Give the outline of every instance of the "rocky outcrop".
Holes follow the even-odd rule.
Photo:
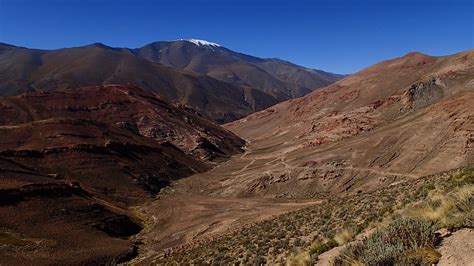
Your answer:
[[[402,97],[402,102],[405,106],[407,108],[414,110],[427,106],[439,100],[444,96],[445,90],[447,90],[446,86],[439,77],[434,77],[425,81],[417,82],[411,85],[405,92]]]

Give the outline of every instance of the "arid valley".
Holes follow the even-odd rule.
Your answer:
[[[195,38],[155,41],[133,48],[97,43],[46,49],[0,42],[0,265],[409,265],[473,265],[474,256],[474,55],[471,42],[465,48],[434,55],[415,50],[416,43],[403,46],[408,52],[391,51],[383,58],[344,74],[304,66],[277,58],[259,57],[231,49],[215,42]],[[339,57],[327,65],[350,66],[350,58]],[[203,1],[200,5],[230,11],[220,4]],[[140,8],[125,1],[111,8]],[[285,43],[289,56],[301,52]],[[319,3],[332,13],[334,5]],[[271,8],[286,8],[280,3]],[[11,3],[4,10],[18,6]],[[251,47],[260,47],[256,40]]]

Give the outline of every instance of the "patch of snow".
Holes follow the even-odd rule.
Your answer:
[[[198,46],[207,46],[216,47],[220,47],[222,46],[216,43],[210,42],[205,40],[193,39],[180,39],[181,41],[185,41],[190,42]]]

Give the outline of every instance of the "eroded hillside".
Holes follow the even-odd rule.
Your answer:
[[[288,101],[224,126],[247,140],[245,153],[237,156],[209,171],[174,182],[171,187],[160,193],[160,200],[145,207],[144,211],[151,211],[156,206],[166,205],[179,208],[174,202],[190,200],[197,206],[218,204],[228,215],[210,215],[211,219],[195,221],[192,217],[205,217],[208,211],[198,212],[179,224],[166,236],[177,240],[164,246],[159,239],[147,238],[149,245],[141,259],[148,261],[160,258],[170,262],[175,258],[182,262],[205,253],[201,258],[208,262],[216,261],[225,262],[238,260],[245,263],[238,250],[253,250],[248,242],[231,241],[234,231],[261,220],[261,216],[250,218],[237,213],[252,209],[245,202],[251,198],[254,203],[263,200],[295,204],[293,211],[310,203],[320,209],[321,200],[350,197],[377,195],[394,186],[401,187],[417,184],[419,178],[454,169],[472,166],[474,162],[474,115],[472,107],[474,100],[474,55],[471,51],[443,57],[434,57],[412,52],[402,57],[382,62],[299,99]],[[274,212],[261,215],[273,226],[253,230],[239,231],[250,236],[257,233],[267,234],[282,226],[271,217],[289,211],[273,204]],[[277,236],[270,243],[258,243],[256,247],[264,246],[260,258],[292,253],[285,246],[281,246]],[[301,240],[283,238],[289,241],[299,241],[308,245],[315,239],[323,239],[327,236],[308,227]],[[171,222],[164,215],[154,212],[154,222],[150,223],[149,232],[157,232]],[[297,233],[306,230],[305,223],[289,228]],[[224,232],[230,232],[225,245],[219,236]],[[287,219],[297,219],[297,213],[281,216]],[[314,224],[325,223],[316,214]],[[369,210],[374,206],[367,203],[359,207]],[[286,260],[285,256],[277,258],[279,262]],[[253,254],[251,262],[260,257]],[[211,247],[203,251],[200,247]],[[163,254],[163,258],[152,254]],[[338,213],[342,210],[330,210]],[[299,247],[293,243],[290,247]]]
[[[193,111],[178,104],[171,104],[155,94],[133,87],[108,85],[87,87],[73,90],[31,93],[13,97],[0,97],[0,179],[1,239],[8,244],[0,249],[3,263],[14,264],[27,261],[38,263],[67,263],[77,264],[84,263],[103,264],[129,260],[136,255],[136,249],[129,237],[141,231],[143,219],[129,207],[151,200],[164,187],[174,180],[208,170],[216,164],[241,151],[243,140],[200,116]]]

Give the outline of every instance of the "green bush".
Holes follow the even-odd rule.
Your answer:
[[[352,260],[358,261],[366,265],[393,265],[402,261],[406,254],[414,250],[422,248],[430,248],[434,247],[435,241],[435,226],[431,223],[420,219],[412,218],[399,218],[384,229],[379,230],[365,240],[360,243],[349,246],[348,250],[337,259],[338,264],[345,264],[345,262]]]
[[[423,247],[433,247],[435,242],[435,233],[436,229],[433,223],[421,219],[415,218],[406,217],[404,218],[400,218],[391,223],[386,229],[385,235],[389,238],[387,243],[395,243],[402,242],[405,249],[413,249]]]
[[[453,175],[451,177],[449,180],[449,185],[448,183],[449,188],[459,187],[463,186],[467,184],[474,184],[474,169],[464,169]]]
[[[312,256],[316,256],[321,254],[333,248],[338,246],[338,244],[334,239],[330,239],[323,243],[315,244],[310,248],[309,253]]]

